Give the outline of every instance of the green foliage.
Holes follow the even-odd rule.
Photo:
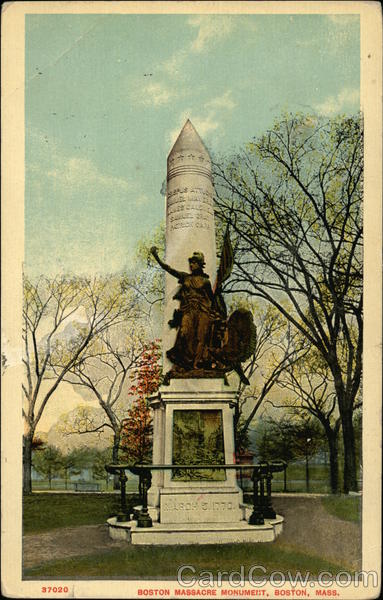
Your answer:
[[[294,460],[312,457],[322,448],[326,441],[322,429],[314,419],[295,417],[284,415],[280,420],[274,419],[269,417],[263,421],[258,435],[257,449],[257,453],[260,460],[268,461],[281,459],[287,462]]]
[[[161,309],[164,297],[165,279],[164,271],[158,265],[150,251],[151,247],[156,246],[159,250],[161,254],[165,254],[165,223],[163,223],[147,236],[140,241],[137,247],[135,259],[137,275],[136,278],[136,290],[143,301],[147,304],[149,308],[156,306]]]
[[[156,246],[159,250],[162,255],[165,251],[165,223],[163,223],[156,227],[153,232],[146,236],[138,243],[136,253],[136,259],[138,263],[147,266],[156,266],[157,264],[152,255],[150,251],[151,247]]]
[[[60,450],[56,446],[47,445],[44,449],[34,452],[32,462],[33,466],[38,473],[48,479],[50,483],[54,477],[59,475],[63,468],[63,456]]]
[[[362,164],[363,153],[361,123],[358,116],[351,118],[321,119],[307,115],[298,114],[283,116],[271,130],[253,142],[236,156],[216,165],[217,215],[223,223],[230,223],[236,251],[236,285],[230,289],[242,288],[246,282],[252,286],[283,292],[292,301],[287,285],[293,287],[304,301],[313,295],[314,304],[308,306],[311,313],[304,322],[306,332],[314,323],[315,313],[321,313],[323,322],[339,300],[349,315],[357,307],[361,289],[362,250],[361,241]],[[291,302],[290,307],[299,322],[302,316],[298,306]],[[246,269],[240,270],[241,260],[246,260]]]
[[[63,475],[65,483],[65,490],[72,475],[79,475],[83,469],[91,469],[93,478],[106,480],[107,474],[104,465],[111,461],[111,449],[109,448],[102,450],[95,448],[83,446],[72,450],[67,453],[62,453],[58,448],[48,445],[42,449],[38,448],[33,451],[33,465],[36,471],[48,479],[50,490],[53,477],[54,479]]]
[[[108,473],[106,472],[105,465],[112,462],[112,448],[107,448],[103,450],[99,450],[95,448],[91,449],[92,455],[92,463],[91,465],[93,478],[98,479],[108,479]]]
[[[79,448],[75,448],[67,454],[63,455],[61,461],[64,469],[74,473],[81,471],[84,468],[88,468],[92,466],[93,458],[93,452],[91,448],[85,447],[81,447]]]

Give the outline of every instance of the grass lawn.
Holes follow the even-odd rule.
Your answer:
[[[23,516],[24,534],[48,531],[56,528],[104,523],[109,516],[113,516],[118,512],[120,504],[120,494],[105,493],[101,494],[89,494],[85,493],[73,494],[58,493],[58,494],[41,493],[24,496],[23,503]]]
[[[255,575],[264,577],[276,570],[284,572],[309,571],[314,577],[321,571],[329,571],[334,574],[346,566],[337,564],[320,557],[314,556],[282,544],[278,539],[276,542],[259,544],[241,544],[155,547],[151,546],[129,546],[123,549],[108,551],[100,554],[48,562],[41,566],[25,569],[23,577],[30,578],[93,578],[162,578],[175,579],[179,566],[187,564],[192,564],[197,571],[208,570],[214,572],[239,570],[243,564],[245,575],[253,565],[260,565],[266,569],[267,573],[262,570],[256,571]]]
[[[330,482],[330,473],[328,465],[318,464],[310,464],[309,469],[309,491],[313,493],[331,493]],[[297,463],[290,463],[287,468],[287,491],[294,492],[306,492],[306,480],[305,465]],[[284,476],[283,472],[277,472],[273,477],[273,491],[278,492],[283,490],[283,484]]]
[[[309,469],[309,492],[314,493],[331,493],[330,482],[330,471],[328,465],[320,464],[310,464]],[[302,463],[288,463],[286,474],[287,476],[287,492],[306,492],[306,480],[305,465]],[[284,491],[284,473],[283,472],[277,472],[273,475],[272,488],[274,492],[279,492]],[[252,486],[250,479],[246,478],[246,488],[251,488]]]
[[[309,492],[314,493],[330,493],[330,470],[329,465],[312,463],[309,467],[309,473],[310,481]],[[305,465],[302,463],[289,463],[287,469],[287,492],[306,492],[305,469]],[[272,486],[274,492],[280,492],[284,490],[284,485],[283,472],[274,473]],[[127,493],[138,493],[138,478],[130,473],[126,486]],[[65,492],[65,481],[62,479],[53,479],[51,485],[53,490]],[[34,491],[41,490],[49,490],[49,485],[47,481],[37,480],[32,482]],[[106,489],[106,482],[99,479],[100,491],[105,492],[112,490],[113,483],[110,480],[108,489]],[[252,484],[249,478],[244,479],[246,488],[252,488]],[[74,490],[75,482],[68,482],[68,490]],[[340,482],[342,476],[340,471]]]
[[[48,480],[32,480],[32,491],[48,491],[52,490],[56,491],[60,491],[64,493],[67,491],[75,491],[75,481],[68,481],[66,485],[64,478],[53,478],[51,484],[50,488]],[[136,493],[138,492],[138,477],[131,474],[129,474],[129,478],[126,484],[126,488],[127,492]],[[100,487],[100,491],[105,492],[109,492],[113,491],[113,482],[111,478],[107,486],[105,480],[98,480],[91,483],[97,483]]]
[[[327,480],[329,477],[330,470],[328,465],[324,464],[313,464],[309,463],[309,473],[310,479],[318,480],[320,479]],[[301,463],[289,463],[287,467],[287,478],[292,480],[297,479],[305,481],[305,464]],[[283,472],[275,473],[274,478],[277,479],[283,480]]]
[[[323,506],[329,513],[343,520],[359,523],[361,519],[361,502],[362,500],[360,496],[355,496],[336,495],[332,496],[324,497],[321,500]]]
[[[115,578],[162,578],[175,579],[178,567],[184,564],[192,564],[198,574],[199,570],[219,571],[238,571],[243,564],[246,574],[251,566],[260,565],[267,569],[266,573],[259,571],[262,576],[276,570],[295,573],[298,568],[303,573],[309,571],[314,577],[321,571],[329,571],[334,574],[340,570],[352,571],[349,565],[333,562],[324,555],[320,556],[278,538],[275,542],[259,544],[240,544],[185,546],[129,546],[104,550],[97,553],[50,561],[24,570],[24,578],[31,579],[44,578],[48,579]],[[119,496],[114,494],[97,494],[35,494],[24,497],[24,533],[37,533],[65,527],[104,523],[107,517],[117,512],[119,505]],[[329,513],[343,519],[357,521],[360,497],[337,496],[322,499],[323,505]]]

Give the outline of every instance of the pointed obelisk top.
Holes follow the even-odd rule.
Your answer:
[[[205,146],[195,128],[189,118],[183,127],[170,152],[169,157],[177,152],[181,152],[193,150],[197,152],[200,152],[208,156],[210,156]]]

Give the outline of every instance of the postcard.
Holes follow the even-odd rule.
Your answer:
[[[380,595],[381,416],[382,62],[382,17],[378,2],[230,2],[202,2],[9,2],[2,5],[2,594],[11,598],[55,598],[240,597],[373,599]]]

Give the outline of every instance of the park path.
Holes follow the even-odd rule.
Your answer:
[[[276,511],[285,517],[284,529],[277,543],[282,546],[293,546],[300,550],[326,558],[345,567],[361,568],[361,533],[360,528],[357,524],[341,520],[329,514],[323,507],[319,497],[285,497],[279,496],[274,499],[273,504]],[[99,553],[127,546],[124,542],[114,541],[109,538],[106,524],[62,528],[43,533],[24,535],[23,544],[24,568],[36,566],[51,560],[57,560]]]
[[[23,559],[24,569],[41,564],[51,560],[57,560],[99,553],[125,546],[127,543],[111,540],[109,536],[106,524],[99,524],[97,525],[87,525],[76,527],[68,527],[56,529],[47,532],[36,534],[28,534],[23,537]]]
[[[276,496],[273,500],[273,506],[277,513],[283,515],[285,519],[283,529],[280,540],[283,545],[289,545],[298,547],[310,553],[325,557],[333,562],[357,569],[361,568],[361,527],[356,523],[342,520],[328,513],[321,503],[320,497],[290,497]]]

